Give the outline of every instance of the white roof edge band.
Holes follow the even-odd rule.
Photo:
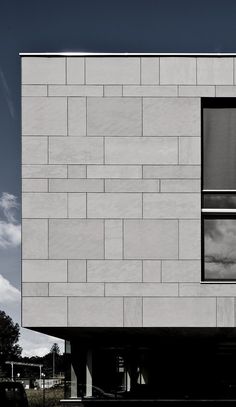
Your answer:
[[[116,52],[118,53],[110,52],[56,52],[48,52],[50,53],[45,52],[27,53],[22,52],[18,54],[21,56],[217,56],[236,56],[236,53],[162,53],[155,52],[153,53],[137,52],[131,53],[133,52]]]

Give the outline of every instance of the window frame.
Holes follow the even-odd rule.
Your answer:
[[[215,195],[214,194],[221,193],[227,195],[236,194],[236,189],[204,189],[204,124],[204,108],[218,108],[222,107],[229,108],[236,108],[236,97],[202,97],[201,100],[201,283],[231,283],[236,284],[236,275],[234,279],[207,279],[205,276],[205,233],[204,223],[205,219],[232,219],[236,220],[236,208],[204,208],[204,193]]]

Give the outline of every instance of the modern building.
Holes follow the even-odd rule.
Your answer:
[[[71,365],[71,392],[67,397],[91,396],[93,392],[108,397],[116,392],[124,392],[122,397],[171,399],[198,398],[236,398],[236,332],[235,328],[236,262],[236,73],[235,55],[230,54],[177,55],[159,54],[22,54],[22,309],[22,323],[24,327],[65,339],[67,352]]]

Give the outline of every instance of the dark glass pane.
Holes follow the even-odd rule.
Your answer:
[[[216,218],[214,219],[204,219],[204,261],[205,265],[204,270],[205,280],[236,280],[236,219],[230,219]]]
[[[206,208],[211,208],[228,209],[232,209],[236,208],[236,194],[218,194],[213,193],[209,194],[208,193],[204,193],[203,200],[203,207]]]
[[[203,177],[204,189],[236,189],[236,108],[222,108],[217,107],[213,108],[203,108],[203,161],[204,159],[203,168]]]

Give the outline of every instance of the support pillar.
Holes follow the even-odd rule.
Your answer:
[[[92,383],[93,385],[92,378],[92,351],[90,348],[87,352],[86,365],[86,397],[92,397]]]

